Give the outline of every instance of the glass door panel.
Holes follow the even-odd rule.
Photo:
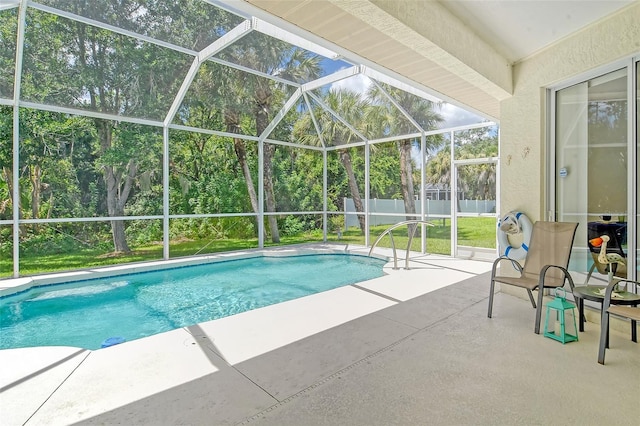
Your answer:
[[[607,251],[613,250],[627,252],[627,173],[628,165],[627,72],[624,68],[556,92],[556,126],[555,130],[556,150],[555,179],[556,185],[555,216],[557,221],[571,221],[579,223],[574,245],[570,270],[585,272],[595,265],[599,273],[603,271],[596,260],[600,248],[588,243],[591,239],[605,235],[609,237]],[[621,268],[616,275],[626,276],[626,269]]]
[[[637,280],[640,279],[640,250],[638,250],[640,243],[640,223],[640,196],[638,196],[637,192],[640,187],[640,109],[640,61],[636,63],[636,74],[635,78],[636,96],[636,125],[635,129],[636,145],[636,165],[635,169],[636,173],[635,181],[636,201],[636,219],[635,223],[636,235],[636,273],[635,277],[630,277]]]

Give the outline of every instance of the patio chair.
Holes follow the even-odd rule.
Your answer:
[[[598,357],[598,363],[604,364],[605,354],[605,350],[609,345],[609,325],[610,313],[631,320],[632,333],[632,341],[637,342],[637,321],[640,321],[640,307],[636,305],[610,304],[615,290],[621,283],[626,283],[628,292],[630,286],[636,293],[640,293],[640,282],[628,280],[610,282],[606,289],[602,309],[601,330]]]
[[[534,332],[539,335],[544,289],[562,287],[568,281],[572,292],[575,284],[567,270],[574,238],[578,223],[568,222],[556,222],[538,221],[534,224],[529,248],[525,261],[524,268],[515,260],[502,256],[496,259],[493,264],[491,278],[488,311],[488,317],[492,318],[492,312],[495,283],[497,282],[526,289],[532,305],[536,310]],[[498,266],[503,260],[508,260],[519,272],[519,277],[501,276],[496,275]],[[537,305],[531,292],[538,288],[538,296]]]

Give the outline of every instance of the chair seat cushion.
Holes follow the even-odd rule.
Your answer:
[[[619,305],[611,305],[608,309],[608,313],[626,317],[635,320],[640,321],[640,308],[636,307]]]

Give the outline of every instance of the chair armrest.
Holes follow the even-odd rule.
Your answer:
[[[541,291],[545,287],[544,284],[546,278],[546,274],[549,269],[552,268],[558,269],[562,271],[564,275],[563,285],[564,287],[564,281],[567,280],[569,281],[570,288],[573,293],[575,285],[573,280],[567,269],[561,266],[555,265],[545,265],[540,271],[538,289]]]
[[[515,260],[504,255],[501,256],[494,260],[492,267],[492,277],[496,277],[496,271],[498,266],[502,260],[506,260],[510,261],[514,269],[518,270],[518,271],[521,275],[523,271],[523,268],[521,264]]]
[[[639,285],[640,287],[640,282],[632,280],[623,280],[613,281],[607,286],[605,291],[605,295],[602,306],[602,313],[606,312],[610,305],[613,292],[618,285],[624,282],[636,284],[636,292]]]

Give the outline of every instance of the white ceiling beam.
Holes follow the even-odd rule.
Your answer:
[[[208,3],[216,6],[229,12],[246,18],[255,17],[265,22],[267,22],[280,28],[292,35],[299,37],[310,42],[319,47],[313,51],[322,51],[327,50],[336,56],[332,59],[342,58],[343,61],[347,61],[352,64],[354,63],[349,59],[344,59],[349,57],[350,52],[332,43],[327,42],[327,40],[310,32],[302,30],[300,26],[277,17],[261,8],[257,7],[249,2],[252,0],[202,0]]]
[[[380,82],[384,83],[405,91],[414,95],[428,100],[435,103],[442,103],[442,100],[424,91],[420,90],[415,87],[405,83],[399,81],[382,73],[368,67],[362,65],[362,73],[367,76]]]
[[[308,92],[315,89],[335,82],[344,79],[351,77],[360,73],[360,66],[354,66],[352,67],[340,70],[334,73],[320,78],[302,85],[303,92]]]
[[[294,26],[283,21],[284,30],[270,23],[278,21],[264,12],[243,2],[234,1],[229,4],[219,0],[204,0],[205,2],[224,9],[245,19],[242,23],[230,32],[238,31],[232,35],[226,34],[227,39],[218,43],[214,42],[199,52],[84,17],[26,0],[22,2],[14,0],[4,0],[0,6],[0,10],[15,8],[22,3],[39,10],[83,23],[179,52],[196,57],[199,65],[204,60],[209,60],[273,80],[280,83],[302,88],[303,93],[361,73],[377,81],[385,83],[434,102],[442,101],[427,92],[428,88],[415,88],[408,79],[390,72],[394,78],[381,71],[374,71],[379,68],[371,63],[370,67],[354,66],[305,84],[301,86],[277,77],[211,57],[218,52],[253,30],[306,49],[326,57],[334,58],[340,56],[335,52],[349,53],[309,33],[312,42],[306,42],[301,35],[306,33]],[[88,116],[98,116],[115,120],[153,125],[159,125],[157,121],[132,118],[89,111],[82,109],[59,107],[22,102],[21,106],[33,105],[34,108]],[[169,124],[169,117],[173,118],[187,90],[182,88],[179,90],[180,102],[176,98],[170,112],[162,125],[175,126]],[[347,123],[334,111],[327,109],[330,113],[353,131],[355,129]],[[198,65],[186,75],[194,77],[197,73]],[[308,100],[305,96],[305,101],[309,105],[311,117],[315,121],[315,116]],[[249,137],[238,135],[233,136],[256,141],[258,137]],[[13,101],[0,100],[1,105],[12,105]],[[445,133],[445,129],[427,132],[427,134]],[[249,29],[241,30],[237,28],[248,25]],[[315,99],[325,108],[321,99]],[[480,122],[476,127],[488,125]],[[327,49],[322,46],[327,45],[332,48]],[[356,132],[356,134],[366,140],[362,135]],[[315,122],[316,130],[320,129]],[[322,135],[318,132],[322,143]],[[357,60],[362,59],[353,55]]]
[[[167,113],[163,122],[165,126],[171,123],[181,104],[199,69],[201,63],[197,57],[195,57],[182,83],[180,88],[177,93]]]
[[[426,136],[446,133],[481,128],[486,127],[490,127],[498,124],[494,122],[482,122],[484,123],[479,123],[467,125],[464,125],[434,130],[425,132]]]
[[[395,142],[399,140],[403,140],[419,138],[421,137],[422,133],[414,133],[410,134],[406,134],[397,136],[391,136],[383,138],[373,139],[369,140],[369,144],[375,144],[389,142]]]
[[[194,127],[175,124],[170,124],[168,127],[171,129],[179,130],[212,135],[219,136],[223,137],[236,138],[249,141],[258,142],[259,137],[227,132],[208,129],[198,128]]]
[[[339,54],[335,52],[287,31],[286,30],[261,19],[256,17],[252,17],[252,25],[255,30],[264,34],[317,54],[323,57],[334,60],[340,58]]]
[[[21,107],[44,111],[55,112],[86,117],[104,119],[116,121],[147,125],[157,127],[163,127],[163,122],[156,120],[151,120],[105,113],[84,109],[64,107],[53,105],[40,104],[32,102],[21,101],[17,103]]]
[[[106,29],[115,33],[129,37],[138,39],[149,43],[193,56],[196,56],[199,52],[160,40],[118,27],[78,15],[56,9],[36,3],[29,2],[29,7],[59,16],[100,28]]]
[[[326,146],[324,139],[322,135],[321,129],[313,112],[313,109],[311,104],[306,93],[303,92],[303,96],[313,123],[320,142],[323,148],[327,147]]]
[[[347,143],[340,145],[338,145],[325,148],[327,152],[334,151],[347,148],[354,148],[367,145],[369,143],[364,141],[358,141],[360,142]]]
[[[287,146],[299,149],[304,149],[316,151],[320,152],[324,149],[323,147],[319,147],[308,145],[304,145],[302,144],[283,141],[268,138],[264,141],[274,145]]]
[[[233,6],[230,3],[238,4],[238,0],[234,1],[225,0],[227,1],[219,0],[201,0],[205,3],[207,3],[225,11],[245,19],[250,19],[252,16],[252,14]]]
[[[216,54],[220,51],[232,44],[252,31],[252,24],[250,20],[245,20],[209,45],[203,49],[198,54],[198,60],[202,62]]]
[[[301,86],[301,84],[284,79],[280,77],[259,71],[240,65],[218,58],[209,58],[208,61],[232,68],[255,75],[262,77],[287,85],[292,86],[297,88]]]
[[[200,51],[195,58],[180,87],[167,113],[164,124],[166,126],[171,123],[184,99],[200,67],[201,63],[244,36],[251,31],[251,25],[249,20],[244,21]]]

